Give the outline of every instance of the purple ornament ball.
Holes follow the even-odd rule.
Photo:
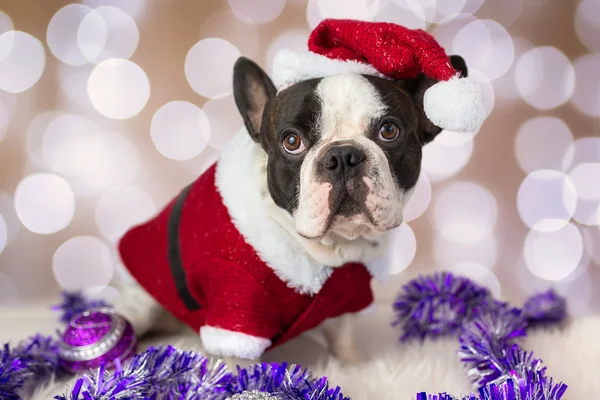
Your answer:
[[[116,359],[121,362],[135,354],[137,343],[133,329],[130,323],[124,318],[110,309],[102,308],[86,311],[76,315],[71,319],[62,337],[59,347],[59,355],[63,368],[76,374],[103,365],[107,368],[113,367]]]

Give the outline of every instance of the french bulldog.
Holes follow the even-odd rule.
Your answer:
[[[352,263],[371,265],[388,250],[390,232],[403,223],[403,209],[410,198],[420,173],[423,146],[432,141],[443,130],[429,121],[423,109],[423,93],[437,81],[424,76],[406,80],[395,80],[354,73],[347,73],[302,81],[278,90],[266,72],[253,61],[243,57],[235,63],[233,78],[234,97],[245,126],[226,147],[217,163],[218,190],[236,226],[265,262],[288,287],[305,294],[313,295],[319,292],[338,267]],[[130,320],[139,336],[156,329],[164,329],[176,320],[136,280],[129,280],[116,304],[116,310]],[[243,344],[249,349],[244,358],[227,345],[236,341],[223,340],[232,332],[216,327],[201,327],[199,337],[208,353],[223,358],[231,365],[244,365],[255,362],[272,341],[268,338]],[[351,327],[353,313],[344,313],[321,324],[331,353],[347,362],[359,362],[365,357],[355,345]],[[465,77],[468,73],[465,61],[459,56],[451,56],[451,64]],[[385,279],[385,269],[370,267],[370,276]],[[201,241],[203,226],[197,226],[196,240]],[[217,347],[213,343],[215,337],[223,339]],[[365,286],[371,278],[364,276]],[[149,275],[152,265],[147,265]]]

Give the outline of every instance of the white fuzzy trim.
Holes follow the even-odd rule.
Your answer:
[[[356,73],[366,75],[371,75],[385,78],[385,76],[379,72],[371,65],[352,61],[343,61],[332,59],[326,57],[312,52],[296,53],[287,49],[279,51],[276,55],[273,64],[273,71],[272,78],[275,86],[281,90],[295,83],[309,79],[326,77],[346,73]]]
[[[474,132],[478,130],[488,115],[489,111],[488,103],[484,97],[480,85],[470,77],[462,78],[455,77],[447,81],[441,81],[433,85],[425,92],[423,101],[425,113],[430,121],[439,127],[450,131],[459,132]]]
[[[331,274],[331,269],[310,257],[299,241],[275,220],[269,211],[261,193],[267,196],[266,179],[266,154],[250,137],[246,130],[242,129],[233,138],[223,151],[217,164],[216,177],[216,184],[234,224],[245,239],[256,251],[259,257],[290,287],[301,293],[316,294]]]
[[[271,344],[269,339],[257,337],[238,332],[231,331],[210,326],[204,326],[200,328],[200,334],[203,346],[212,355],[222,357],[234,357],[251,360],[258,359]]]

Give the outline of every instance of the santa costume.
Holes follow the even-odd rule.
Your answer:
[[[341,266],[326,266],[314,261],[287,231],[269,216],[261,190],[264,165],[256,161],[265,154],[244,129],[229,144],[217,162],[177,196],[153,219],[129,230],[119,242],[119,251],[124,265],[137,282],[167,310],[193,329],[200,332],[204,346],[208,351],[245,358],[256,358],[267,349],[285,342],[333,317],[362,310],[373,302],[370,279],[381,272],[360,263],[351,263]],[[300,55],[285,50],[276,57],[273,80],[280,90],[302,80],[350,72],[380,76],[390,79],[410,79],[422,74],[439,81],[425,93],[424,106],[427,115],[437,126],[454,131],[475,131],[485,119],[487,108],[478,85],[455,70],[444,51],[429,34],[420,30],[410,30],[394,24],[338,20],[324,20],[309,37],[309,52]]]

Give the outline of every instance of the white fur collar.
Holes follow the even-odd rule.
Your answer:
[[[377,251],[362,238],[352,242],[338,238],[328,238],[327,242],[308,241],[296,233],[291,216],[274,203],[268,192],[266,178],[266,153],[250,137],[245,128],[236,134],[223,151],[217,163],[216,176],[216,185],[236,227],[265,263],[290,287],[301,293],[316,294],[330,275],[334,267],[350,262],[361,262],[366,264],[374,278],[382,280],[388,277],[388,266],[382,263],[372,262],[381,256],[380,252],[385,250],[388,235],[383,235],[378,239]]]

